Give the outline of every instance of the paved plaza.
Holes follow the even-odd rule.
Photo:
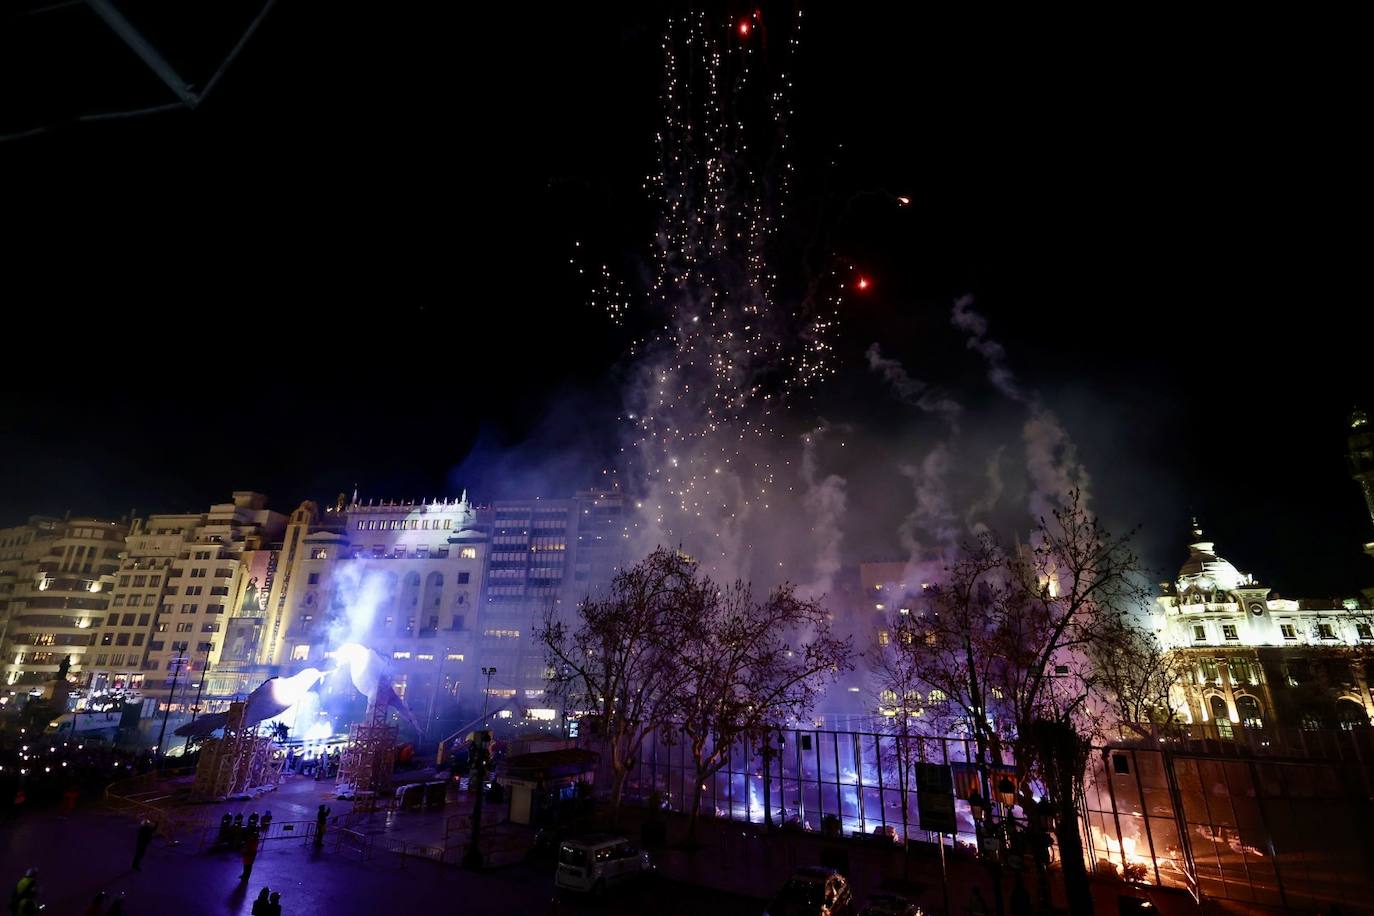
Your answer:
[[[265,842],[248,883],[240,883],[241,859],[235,852],[201,850],[196,843],[155,840],[139,872],[131,870],[136,824],[132,818],[88,807],[61,821],[54,810],[36,810],[6,824],[0,836],[7,881],[13,883],[30,865],[40,868],[41,901],[46,904],[45,916],[80,914],[98,890],[127,897],[125,914],[247,914],[258,891],[265,885],[282,894],[283,912],[292,916],[343,916],[347,914],[416,912],[486,914],[570,912],[743,914],[760,912],[759,901],[653,878],[610,894],[605,901],[567,900],[555,909],[551,866],[520,863],[479,873],[385,852],[365,862],[328,842],[322,852],[303,842]]]

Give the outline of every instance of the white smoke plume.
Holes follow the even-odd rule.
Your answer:
[[[879,344],[875,342],[868,348],[865,355],[871,370],[881,374],[901,400],[927,413],[937,414],[953,427],[957,428],[958,418],[963,409],[961,405],[946,394],[911,376],[899,361],[882,356]]]
[[[986,488],[983,494],[970,503],[964,517],[964,524],[972,534],[985,533],[989,528],[983,519],[994,511],[1000,501],[1004,488],[1001,472],[1001,463],[1004,447],[998,446],[988,459],[985,470]]]
[[[915,504],[913,511],[904,520],[899,530],[901,542],[913,564],[927,564],[937,562],[952,548],[957,546],[962,534],[951,499],[953,488],[949,483],[954,461],[954,452],[949,443],[937,443],[919,464],[905,464],[900,467],[901,473],[911,481]]]
[[[987,364],[989,380],[998,391],[1011,400],[1026,405],[1030,415],[1021,430],[1026,452],[1026,464],[1031,486],[1027,507],[1034,519],[1048,518],[1054,509],[1062,506],[1069,491],[1078,489],[1087,503],[1090,479],[1079,461],[1074,443],[1055,414],[1044,405],[1037,392],[1027,392],[1005,362],[1007,352],[1001,344],[987,338],[988,320],[972,308],[972,297],[964,296],[955,301],[950,319],[954,326],[968,333],[967,347],[981,355]]]
[[[367,644],[371,642],[381,607],[393,599],[396,585],[387,574],[377,570],[368,570],[358,563],[342,563],[336,565],[332,582],[327,633],[328,649],[333,650],[350,643]]]
[[[803,485],[803,505],[809,517],[813,542],[815,547],[814,579],[798,590],[807,597],[819,598],[832,590],[835,577],[842,565],[841,547],[843,538],[842,522],[847,508],[846,480],[842,476],[832,473],[822,477],[819,468],[818,448],[823,437],[831,431],[830,425],[822,421],[821,425],[804,436],[801,469],[801,478]]]

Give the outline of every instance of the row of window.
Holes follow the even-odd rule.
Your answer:
[[[185,633],[194,632],[196,625],[192,622],[183,622],[176,624],[176,632],[181,633]],[[219,631],[220,625],[216,622],[209,622],[201,624],[201,633],[214,633]],[[167,623],[159,623],[157,626],[157,632],[162,633],[167,631]]]
[[[128,587],[132,584],[133,587],[158,587],[161,583],[161,575],[136,575],[131,577],[130,575],[120,575],[118,582],[119,587]]]
[[[1253,664],[1247,659],[1239,657],[1230,658],[1207,658],[1199,660],[1199,674],[1202,680],[1208,682],[1220,682],[1220,665],[1225,665],[1232,684],[1259,684],[1259,666]]]
[[[446,545],[432,548],[427,545],[418,545],[413,547],[406,545],[396,545],[389,548],[385,545],[372,545],[370,556],[374,559],[403,559],[409,557],[417,559],[444,559],[449,557],[451,551]],[[477,547],[461,547],[458,552],[459,559],[477,559]],[[350,552],[351,558],[360,559],[367,555],[367,548],[360,546],[353,546]],[[322,548],[314,558],[319,559],[325,558],[325,552]]]
[[[1315,638],[1322,640],[1336,640],[1338,636],[1333,625],[1319,623],[1314,625],[1312,633]],[[1357,637],[1362,640],[1374,640],[1374,625],[1359,622],[1356,626]],[[1284,640],[1297,640],[1298,632],[1295,624],[1280,623],[1280,632]],[[1223,639],[1227,641],[1239,641],[1238,628],[1236,624],[1222,624]],[[1203,642],[1208,641],[1206,626],[1197,623],[1193,628],[1194,641]]]
[[[197,613],[200,606],[196,603],[181,603],[179,613],[183,615],[192,615]],[[209,604],[204,606],[205,612],[211,614],[223,614],[225,611],[225,605],[221,603]],[[171,614],[173,605],[164,603],[159,610],[160,614]]]
[[[358,520],[357,525],[357,530],[451,530],[452,519],[405,519],[373,520]]]

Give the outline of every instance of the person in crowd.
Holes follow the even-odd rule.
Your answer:
[[[317,812],[315,837],[314,844],[316,848],[322,848],[330,809],[324,804],[320,804]]]
[[[11,894],[10,907],[11,913],[18,913],[22,902],[29,898],[36,898],[37,894],[38,871],[37,867],[30,867],[18,881]]]
[[[151,820],[144,818],[140,823],[136,836],[136,845],[133,862],[133,870],[137,871],[141,870],[141,864],[156,831],[156,827]]]
[[[240,876],[240,882],[245,882],[249,880],[259,847],[259,838],[256,830],[250,830],[244,842],[242,856],[243,870]]]

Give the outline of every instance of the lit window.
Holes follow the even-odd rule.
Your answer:
[[[1328,624],[1319,624],[1316,626],[1317,636],[1321,639],[1335,639],[1336,637],[1332,626]]]
[[[411,659],[411,652],[407,651],[393,651],[393,659]]]
[[[475,547],[462,547],[459,551],[459,557],[462,559],[477,559],[477,551]]]
[[[1281,624],[1280,629],[1284,639],[1295,640],[1297,637],[1296,629],[1294,625],[1290,624]]]
[[[1374,638],[1374,631],[1371,630],[1371,624],[1357,624],[1356,627],[1358,638],[1362,640],[1368,640]]]
[[[880,646],[887,646],[890,642],[890,632],[883,630],[878,632],[878,642]]]
[[[1238,633],[1236,625],[1222,624],[1223,635],[1226,640],[1238,640]]]
[[[1193,628],[1193,637],[1195,641],[1206,641],[1206,633],[1204,625],[1195,625]]]
[[[929,700],[931,704],[936,704],[945,702],[947,698],[946,694],[941,690],[937,689],[931,689],[929,696]]]
[[[310,645],[298,645],[294,647],[292,654],[292,660],[297,661],[303,661],[308,660],[310,653]]]
[[[451,653],[446,655],[446,660],[451,661],[462,662],[466,660],[464,654],[456,653]]]
[[[424,661],[434,661],[434,655],[430,654],[420,654],[416,656],[417,660]]]

